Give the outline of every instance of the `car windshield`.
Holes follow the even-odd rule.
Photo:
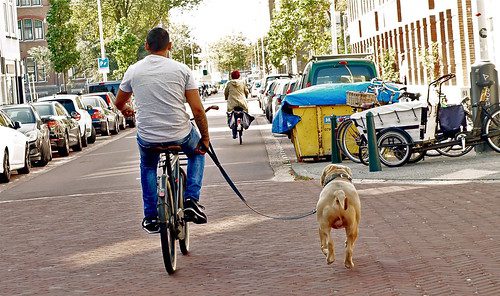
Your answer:
[[[364,82],[369,81],[374,78],[375,78],[375,74],[371,68],[367,66],[360,65],[356,65],[342,66],[340,65],[335,67],[330,67],[332,66],[318,68],[313,78],[313,85],[321,84],[336,83],[343,83]]]
[[[55,114],[53,110],[53,109],[50,104],[45,104],[41,105],[34,105],[34,106],[36,110],[39,114],[41,116],[48,116],[53,115]]]
[[[117,83],[110,83],[94,85],[90,85],[89,88],[89,93],[104,92],[110,92],[114,94],[116,96],[120,84],[119,82]]]
[[[62,100],[56,100],[60,103],[61,103],[68,112],[70,114],[75,111],[76,111],[75,108],[74,104],[72,100],[64,100],[60,99]]]
[[[13,121],[17,121],[22,123],[23,124],[28,124],[35,123],[36,121],[35,117],[31,109],[26,107],[27,108],[13,108],[5,109],[4,112],[8,114],[8,115]]]
[[[83,103],[86,105],[90,105],[94,107],[99,107],[99,99],[95,97],[84,97],[83,99]]]

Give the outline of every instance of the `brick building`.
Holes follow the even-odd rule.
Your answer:
[[[431,0],[412,1],[396,0],[348,0],[348,32],[353,52],[373,52],[378,65],[389,48],[395,49],[396,55],[396,63],[400,72],[400,76],[406,78],[409,85],[425,85],[432,79],[428,73],[425,65],[422,61],[422,48],[430,48],[433,44],[437,49],[438,61],[434,66],[435,77],[447,73],[455,73],[457,77],[449,83],[455,90],[460,91],[460,95],[464,96],[470,86],[470,65],[479,61],[480,49],[480,44],[478,24],[478,1],[468,0],[443,0],[439,1]],[[494,40],[494,19],[489,16],[490,28],[490,47],[500,40]],[[489,59],[495,60],[495,52],[491,52]],[[494,1],[486,0],[481,0],[487,5]],[[500,53],[496,53],[497,59],[500,59]]]
[[[19,41],[17,37],[15,23],[17,16],[15,4],[14,0],[0,0],[0,105],[5,104],[22,103],[24,100],[23,93],[21,60],[19,53]]]

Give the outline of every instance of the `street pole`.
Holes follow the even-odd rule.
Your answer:
[[[332,44],[332,54],[337,56],[338,52],[338,46],[337,41],[338,35],[337,37],[337,32],[336,19],[337,21],[336,15],[337,15],[335,7],[335,0],[331,0],[330,5],[331,26]]]
[[[265,55],[263,39],[265,37],[261,37],[261,41],[262,53],[262,58],[263,72],[264,76],[267,75],[265,60]]]
[[[101,58],[105,59],[104,58],[106,57],[104,44],[103,33],[102,15],[101,10],[101,1],[99,0],[97,0],[98,12],[98,18],[99,34],[100,40]],[[106,82],[107,80],[107,73],[102,73],[103,75],[103,81]]]
[[[194,59],[193,46],[193,42],[192,39],[190,44],[191,48],[191,68],[193,72],[194,70]]]

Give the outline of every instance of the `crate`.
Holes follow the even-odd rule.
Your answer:
[[[360,107],[366,104],[378,104],[377,96],[373,93],[357,92],[351,91],[347,91],[346,94],[346,104],[353,107]]]

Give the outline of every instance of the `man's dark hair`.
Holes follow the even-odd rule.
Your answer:
[[[155,52],[157,52],[166,49],[167,45],[170,41],[168,32],[165,29],[158,27],[149,31],[146,40],[147,44],[149,45],[150,51]]]

